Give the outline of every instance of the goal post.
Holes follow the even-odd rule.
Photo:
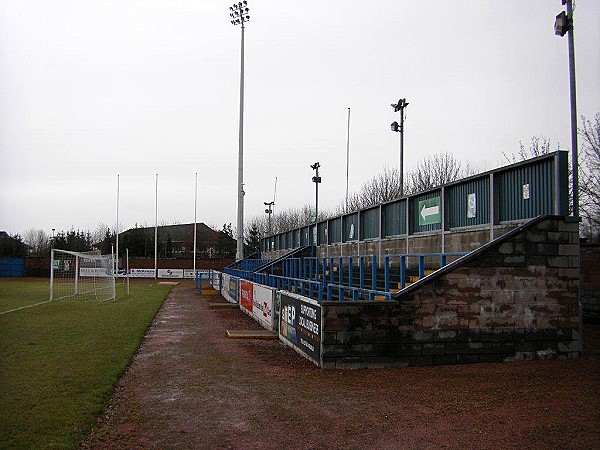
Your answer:
[[[109,255],[101,255],[100,251],[84,252],[78,252],[56,249],[52,249],[51,254],[50,283],[50,300],[75,301],[106,301],[116,298],[113,256]]]

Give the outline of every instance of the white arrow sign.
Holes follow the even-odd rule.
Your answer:
[[[420,213],[420,214],[424,221],[426,218],[430,216],[437,215],[440,213],[440,207],[439,205],[428,207],[424,205]]]

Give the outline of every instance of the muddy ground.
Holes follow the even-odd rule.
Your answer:
[[[525,448],[586,449],[600,448],[600,325],[585,325],[585,356],[576,360],[546,361],[393,369],[372,369],[323,371],[277,341],[235,340],[226,338],[226,329],[260,329],[258,325],[239,310],[209,309],[208,302],[216,297],[199,297],[190,282],[175,287],[159,312],[131,366],[120,381],[115,393],[97,427],[81,445],[87,449],[440,449],[448,448],[509,449]]]

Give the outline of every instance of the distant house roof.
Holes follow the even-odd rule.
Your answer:
[[[159,235],[164,236],[165,233],[173,239],[182,240],[186,238],[193,238],[194,224],[192,223],[185,224],[181,224],[158,226]],[[196,223],[196,237],[198,241],[205,242],[215,240],[219,238],[221,234],[203,223]],[[152,231],[153,233],[155,227],[138,227],[129,229],[121,233],[122,236],[128,233],[142,230]]]

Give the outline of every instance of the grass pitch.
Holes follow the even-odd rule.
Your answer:
[[[93,426],[97,415],[101,413],[119,378],[129,364],[153,318],[172,287],[149,282],[133,284],[130,297],[126,297],[124,285],[117,286],[117,301],[93,303],[50,302],[0,315],[0,448],[59,448],[64,449],[75,448]],[[0,312],[47,301],[49,296],[48,281],[19,280],[0,280]]]

